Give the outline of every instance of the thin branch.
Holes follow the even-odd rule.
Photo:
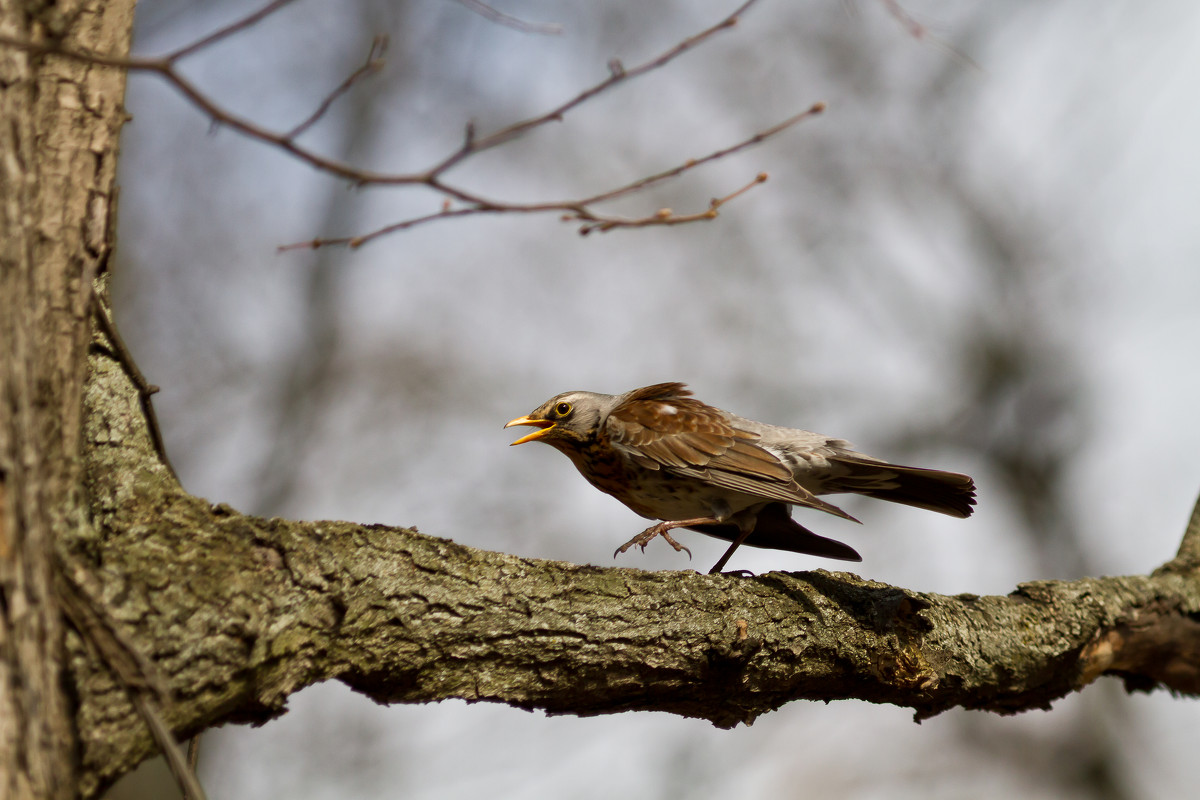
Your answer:
[[[456,0],[462,5],[492,22],[526,33],[533,33],[547,35],[558,35],[562,33],[564,27],[557,23],[540,23],[530,22],[504,13],[478,0]]]
[[[757,133],[731,146],[699,158],[689,159],[672,168],[601,193],[580,199],[527,204],[505,203],[462,192],[433,178],[429,185],[468,204],[464,207],[453,208],[448,200],[444,202],[440,211],[392,223],[361,235],[313,239],[281,245],[278,252],[334,246],[357,248],[378,238],[434,221],[488,214],[564,212],[562,221],[583,221],[580,233],[586,235],[594,231],[606,232],[614,229],[674,225],[712,220],[718,216],[717,209],[767,179],[766,173],[761,173],[746,186],[722,198],[712,200],[706,211],[677,216],[668,209],[661,209],[650,215],[634,218],[626,218],[604,215],[592,210],[591,206],[637,192],[700,166],[756,145],[811,117],[821,114],[827,106],[819,101],[806,110]],[[474,133],[469,125],[466,137],[469,141]]]
[[[209,47],[220,41],[244,30],[256,24],[294,1],[295,0],[274,0],[267,6],[208,35],[165,56],[162,60],[172,63]]]
[[[619,188],[587,198],[580,204],[593,204],[614,199],[637,192],[656,184],[678,176],[691,169],[723,158],[759,144],[768,139],[807,119],[825,112],[826,104],[818,101],[808,109],[757,133],[740,142],[697,159],[690,159],[673,168],[638,180]]]
[[[506,209],[499,206],[492,207],[474,206],[452,209],[447,200],[440,211],[390,224],[362,235],[349,237],[317,238],[310,240],[281,245],[277,249],[277,253],[308,249],[313,250],[328,246],[346,246],[355,249],[373,240],[389,234],[399,232],[434,221],[487,214],[503,213]]]
[[[146,418],[152,442],[161,461],[174,479],[178,482],[178,477],[167,453],[152,398],[160,389],[156,385],[149,383],[137,365],[122,337],[97,296],[92,294],[92,306],[95,320],[108,345],[108,349],[122,366],[137,390],[140,398],[142,411]]]
[[[319,171],[351,182],[356,185],[425,186],[446,198],[441,211],[398,222],[360,236],[320,239],[282,246],[280,251],[338,244],[357,247],[378,237],[436,220],[483,214],[565,212],[565,218],[585,222],[580,232],[657,225],[673,225],[713,219],[719,205],[743,193],[744,189],[718,201],[704,212],[676,215],[668,211],[631,219],[601,215],[588,206],[634,193],[759,143],[824,110],[822,102],[739,143],[697,159],[691,159],[667,170],[582,199],[529,203],[517,203],[490,199],[442,180],[442,174],[468,158],[501,145],[533,129],[562,119],[569,111],[617,85],[660,68],[720,32],[736,25],[740,17],[758,0],[747,0],[721,21],[681,41],[655,57],[629,70],[616,60],[609,63],[610,76],[549,111],[480,137],[469,124],[463,142],[457,150],[425,171],[409,173],[380,173],[352,166],[297,144],[295,139],[318,121],[352,84],[377,68],[381,45],[374,44],[365,64],[328,95],[309,118],[287,132],[278,133],[222,108],[176,69],[175,63],[249,27],[289,4],[292,0],[276,0],[256,12],[161,58],[120,57],[65,49],[55,42],[29,42],[0,34],[0,43],[39,55],[51,54],[92,64],[157,75],[171,85],[218,127],[227,127],[244,136],[279,149]],[[465,207],[451,208],[451,201],[462,203]]]
[[[1200,498],[1198,498],[1191,515],[1176,556],[1170,564],[1183,566],[1190,569],[1200,568]]]
[[[561,105],[541,115],[511,125],[479,139],[470,136],[460,149],[430,170],[431,176],[438,176],[466,158],[509,141],[532,129],[554,121],[560,121],[567,112],[617,85],[662,67],[668,63],[720,31],[733,27],[739,19],[757,0],[747,0],[731,14],[716,24],[684,40],[655,58],[628,70],[617,60],[611,60],[609,77],[576,95]]]
[[[211,119],[216,127],[227,127],[247,137],[279,148],[301,161],[321,171],[350,181],[358,185],[375,184],[384,185],[431,184],[426,173],[399,174],[385,174],[359,169],[319,154],[289,140],[285,134],[274,133],[220,107],[175,69],[171,56],[164,58],[121,57],[63,49],[53,42],[31,42],[0,34],[0,44],[7,45],[38,55],[55,55],[81,62],[158,75],[172,85],[190,102]]]
[[[674,213],[671,209],[661,209],[651,217],[629,219],[591,214],[583,215],[565,215],[563,221],[581,220],[586,222],[581,227],[579,233],[584,236],[594,231],[605,232],[619,228],[637,228],[658,225],[668,226],[715,219],[721,206],[740,196],[768,179],[767,173],[760,173],[754,180],[741,188],[723,197],[710,200],[709,208],[703,212],[679,215]]]
[[[886,10],[899,22],[905,27],[912,38],[919,40],[923,39],[931,42],[946,52],[961,63],[981,72],[982,68],[977,62],[947,42],[932,34],[928,28],[913,16],[896,0],[881,0]]]
[[[384,64],[383,58],[388,46],[388,37],[380,35],[374,38],[368,53],[365,63],[352,73],[326,97],[314,112],[306,119],[283,135],[284,140],[292,140],[300,136],[322,118],[328,111],[336,100],[353,86],[357,81],[380,70]]]
[[[189,739],[187,754],[187,760],[188,766],[193,774],[197,774],[198,766],[200,738],[200,733]]]

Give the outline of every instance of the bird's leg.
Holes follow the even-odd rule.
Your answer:
[[[690,560],[692,554],[688,548],[678,543],[668,532],[675,528],[706,524],[719,524],[725,520],[718,517],[703,517],[694,519],[663,521],[646,529],[614,551],[614,558],[634,546],[640,546],[644,552],[646,545],[656,537],[661,537],[677,551],[687,552]]]
[[[718,561],[709,572],[709,574],[719,574],[732,555],[754,530],[754,520],[751,520],[749,527],[743,527],[738,535],[733,541],[722,557]]]

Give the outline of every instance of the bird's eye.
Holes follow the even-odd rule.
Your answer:
[[[561,417],[564,417],[570,413],[572,409],[572,405],[567,402],[560,402],[555,407],[555,414]]]

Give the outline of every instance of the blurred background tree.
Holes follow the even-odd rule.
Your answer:
[[[645,175],[724,146],[820,100],[830,111],[761,146],[614,206],[620,212],[697,209],[768,170],[772,178],[704,225],[583,236],[545,216],[436,222],[356,249],[274,252],[277,244],[356,234],[441,207],[425,190],[355,189],[212,125],[157,80],[131,75],[123,165],[117,320],[157,395],[168,450],[187,490],[253,513],[405,524],[489,550],[607,565],[612,548],[643,527],[632,513],[590,488],[549,448],[510,450],[500,425],[556,392],[577,388],[614,392],[662,380],[687,380],[704,400],[756,418],[846,436],[871,454],[974,474],[981,489],[978,514],[967,524],[901,508],[846,505],[866,526],[822,518],[817,529],[863,552],[862,575],[920,590],[1003,594],[1021,580],[1147,571],[1172,555],[1198,487],[1195,359],[1200,285],[1195,102],[1200,11],[1186,2],[1103,6],[1071,0],[1031,3],[860,3],[760,3],[737,27],[662,70],[597,99],[557,123],[458,167],[454,177],[484,194],[526,200],[578,196]],[[335,684],[295,696],[290,713],[260,729],[227,728],[205,735],[200,776],[213,797],[731,797],[1174,797],[1189,787],[1194,707],[1162,695],[1129,697],[1105,681],[1045,713],[1007,719],[955,710],[913,728],[910,711],[855,703],[794,705],[733,732],[659,715],[551,719],[495,706],[377,707]],[[186,74],[234,110],[281,129],[294,125],[357,64],[374,36],[390,37],[386,67],[353,87],[303,141],[326,154],[376,170],[417,170],[453,151],[468,120],[484,132],[542,112],[605,76],[610,57],[635,64],[730,13],[730,3],[507,3],[500,9],[523,19],[560,23],[557,37],[504,28],[458,3],[304,1],[186,62]],[[162,53],[251,11],[255,3],[144,0],[134,52]],[[714,562],[724,545],[693,536],[694,564],[664,546],[624,556],[621,565],[676,570]],[[828,565],[794,554],[741,550],[732,568],[800,570]],[[111,797],[133,797],[153,767],[118,784]]]

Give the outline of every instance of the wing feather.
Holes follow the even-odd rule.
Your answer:
[[[855,519],[836,506],[821,500],[797,483],[790,468],[774,454],[758,445],[759,434],[736,426],[727,414],[690,397],[690,393],[682,383],[664,383],[635,390],[625,395],[609,414],[604,424],[610,441],[644,468],[661,469],[714,486],[759,497],[821,510],[848,519]]]
[[[823,500],[795,483],[787,484],[782,482],[770,483],[734,472],[726,472],[717,470],[689,468],[672,468],[673,472],[682,476],[695,478],[711,485],[746,493],[767,499],[824,511],[833,515],[855,522],[860,521],[837,506]]]

